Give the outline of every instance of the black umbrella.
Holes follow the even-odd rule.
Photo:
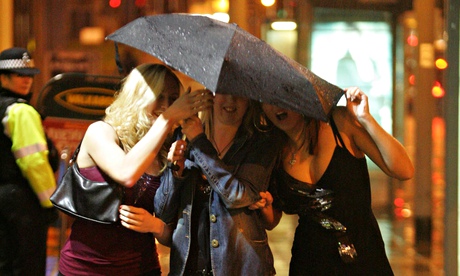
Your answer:
[[[230,94],[247,97],[302,113],[308,116],[327,121],[330,110],[338,101],[343,94],[343,90],[318,77],[306,68],[273,48],[265,42],[245,31],[235,24],[226,23],[204,16],[184,14],[164,14],[138,18],[111,34],[106,38],[136,48],[154,56],[173,68],[191,77],[215,93]]]

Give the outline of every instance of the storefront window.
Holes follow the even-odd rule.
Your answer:
[[[329,22],[315,22],[312,29],[311,70],[316,74],[328,81],[342,88],[353,86],[359,86],[369,97],[369,102],[372,114],[385,130],[392,134],[392,38],[390,24],[386,22],[356,21],[351,22],[341,21],[333,21]]]

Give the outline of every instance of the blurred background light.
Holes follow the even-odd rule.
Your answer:
[[[210,16],[211,17],[217,20],[228,23],[230,19],[230,18],[229,14],[225,13],[217,12],[219,13],[215,13]]]
[[[99,45],[104,42],[105,37],[105,33],[103,28],[101,27],[85,27],[80,30],[79,37],[80,43],[83,45]]]
[[[266,7],[270,7],[270,6],[274,5],[275,1],[276,0],[261,0],[261,4]]]
[[[121,0],[109,0],[109,6],[112,8],[118,8],[121,4]]]
[[[276,21],[271,23],[271,27],[273,30],[284,31],[291,31],[296,29],[297,27],[297,26],[296,22],[292,21]]]

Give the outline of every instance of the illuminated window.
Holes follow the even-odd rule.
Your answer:
[[[392,71],[392,41],[391,24],[385,20],[383,13],[365,12],[358,14],[348,14],[344,11],[336,12],[326,9],[320,9],[315,14],[316,20],[313,25],[312,32],[311,64],[309,68],[316,74],[328,81],[342,88],[354,86],[360,87],[368,96],[372,114],[385,130],[392,134],[392,92],[393,88]]]

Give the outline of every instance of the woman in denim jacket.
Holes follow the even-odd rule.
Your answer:
[[[188,137],[187,160],[183,157],[187,144],[184,140],[177,141],[171,148],[168,158],[170,162],[177,162],[176,171],[170,169],[165,171],[154,201],[156,215],[166,223],[175,225],[172,235],[170,259],[170,275],[274,275],[275,271],[264,223],[260,217],[259,210],[249,210],[248,207],[260,199],[259,192],[266,191],[277,154],[276,145],[272,137],[255,129],[253,122],[253,107],[250,100],[229,95],[216,94],[210,120],[203,119],[205,126],[197,116],[187,119],[181,124],[183,133]]]

